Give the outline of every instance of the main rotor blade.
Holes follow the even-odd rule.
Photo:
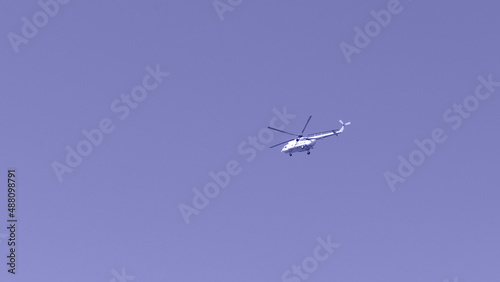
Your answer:
[[[296,138],[292,139],[279,143],[272,146],[269,148],[274,148],[275,147],[289,142],[293,140],[296,140],[294,139]]]
[[[303,134],[309,122],[312,117],[313,116],[310,116],[307,121],[301,133],[301,136]]]
[[[281,130],[271,127],[267,127],[270,129],[280,132],[291,135],[295,136],[299,136],[300,135],[291,133]]]

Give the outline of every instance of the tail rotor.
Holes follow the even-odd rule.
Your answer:
[[[343,125],[341,126],[346,126],[351,124],[351,122],[343,123],[343,121],[341,120],[338,121]]]
[[[342,127],[337,131],[334,130],[333,132],[337,137],[338,135],[338,133],[340,133],[344,131],[345,126],[352,124],[350,123],[352,122],[347,122],[345,123],[341,120],[338,121],[342,124]]]

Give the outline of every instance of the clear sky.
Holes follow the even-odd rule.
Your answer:
[[[1,169],[0,210],[0,281],[150,281],[239,281],[243,282],[272,281],[387,281],[391,282],[500,281],[499,168],[500,43],[498,1],[365,1],[263,1],[236,0],[204,1],[78,1],[33,0],[27,1],[0,1],[0,69],[2,96],[0,154]],[[338,119],[352,122],[340,136],[320,140],[309,156],[303,153],[290,157],[268,147],[290,136],[265,130],[270,125],[299,133],[309,115],[313,115],[307,133],[341,128]],[[8,272],[7,169],[16,169],[16,275]]]

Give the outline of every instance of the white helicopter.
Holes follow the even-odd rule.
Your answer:
[[[271,148],[287,143],[280,152],[291,155],[292,157],[292,153],[307,151],[308,156],[310,153],[310,149],[312,149],[318,140],[334,135],[339,136],[337,135],[344,131],[345,126],[350,125],[352,122],[343,123],[342,120],[339,120],[342,125],[341,129],[327,131],[311,134],[307,136],[302,136],[312,116],[310,116],[307,121],[300,135],[291,133],[271,127],[268,128],[279,132],[291,135],[296,136],[295,138],[279,143],[270,147]]]

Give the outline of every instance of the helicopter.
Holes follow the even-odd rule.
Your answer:
[[[305,136],[303,134],[312,116],[309,117],[301,133],[300,134],[296,134],[288,132],[272,127],[268,127],[269,129],[290,135],[296,136],[295,138],[279,143],[270,147],[270,149],[281,145],[286,143],[286,145],[282,148],[281,152],[287,154],[291,157],[293,153],[304,152],[306,151],[309,156],[310,150],[313,149],[317,141],[334,135],[337,136],[344,131],[345,126],[352,124],[349,122],[344,123],[342,120],[339,120],[342,126],[340,129],[321,132],[316,133]]]

